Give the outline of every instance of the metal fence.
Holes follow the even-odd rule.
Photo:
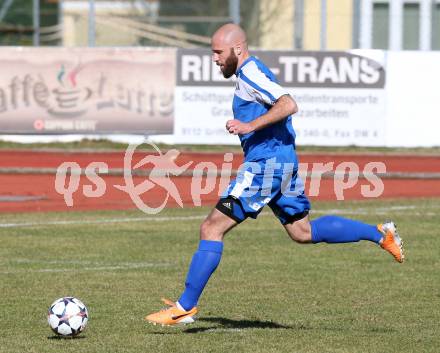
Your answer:
[[[0,45],[69,46],[151,46],[204,47],[209,46],[209,37],[219,25],[229,22],[240,23],[248,33],[249,44],[254,47],[270,49],[323,50],[345,50],[354,48],[404,50],[440,50],[440,0],[340,0],[336,1],[322,0],[221,0],[65,0],[3,0],[0,6]]]

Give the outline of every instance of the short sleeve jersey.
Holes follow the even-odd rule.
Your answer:
[[[251,56],[243,62],[236,73],[237,79],[236,84],[236,88],[233,100],[233,110],[234,118],[244,122],[251,122],[268,111],[276,102],[282,96],[289,93],[279,85],[275,76],[265,64],[256,57]],[[263,129],[239,136],[244,153],[245,161],[259,162],[276,157],[276,161],[281,163],[290,162],[297,162],[295,150],[295,133],[292,126],[292,116],[286,118]]]

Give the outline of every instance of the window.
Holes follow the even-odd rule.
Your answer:
[[[373,49],[388,49],[389,39],[389,3],[373,3],[373,34],[372,38],[373,42],[372,45]]]
[[[420,18],[420,5],[417,3],[405,3],[403,9],[403,38],[402,45],[404,50],[415,50],[419,49]]]
[[[438,3],[433,6],[432,11],[432,50],[440,50],[440,3]]]

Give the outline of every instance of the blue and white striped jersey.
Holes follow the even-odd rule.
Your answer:
[[[233,101],[233,110],[234,118],[243,122],[249,122],[254,120],[268,111],[281,96],[288,94],[286,90],[279,85],[275,76],[265,64],[255,57],[252,56],[245,60],[236,73],[237,79],[236,84],[236,88]],[[276,157],[276,162],[283,163],[289,162],[297,164],[297,160],[295,150],[295,133],[292,126],[292,119],[289,115],[288,118],[260,130],[239,136],[244,153],[245,161],[260,162],[271,158]]]

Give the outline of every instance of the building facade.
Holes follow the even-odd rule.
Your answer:
[[[440,50],[440,0],[275,0],[228,0],[240,4],[242,22],[250,33],[251,46],[266,49],[325,50],[346,50],[355,48],[401,50]],[[97,45],[145,45],[140,38],[147,34],[114,22],[115,15],[125,18],[148,16],[150,23],[152,18],[157,17],[162,1],[95,1],[96,17],[96,25],[95,32]],[[63,46],[76,46],[87,45],[89,33],[89,0],[63,0],[61,4],[63,23]],[[150,34],[151,38],[146,45],[173,45],[172,41],[167,42],[163,37]],[[186,26],[179,24],[179,18],[184,18],[176,12],[174,27],[184,31]],[[209,37],[212,33],[208,30],[200,29],[198,35]],[[256,10],[251,12],[252,5]],[[154,38],[160,39],[155,43]]]

